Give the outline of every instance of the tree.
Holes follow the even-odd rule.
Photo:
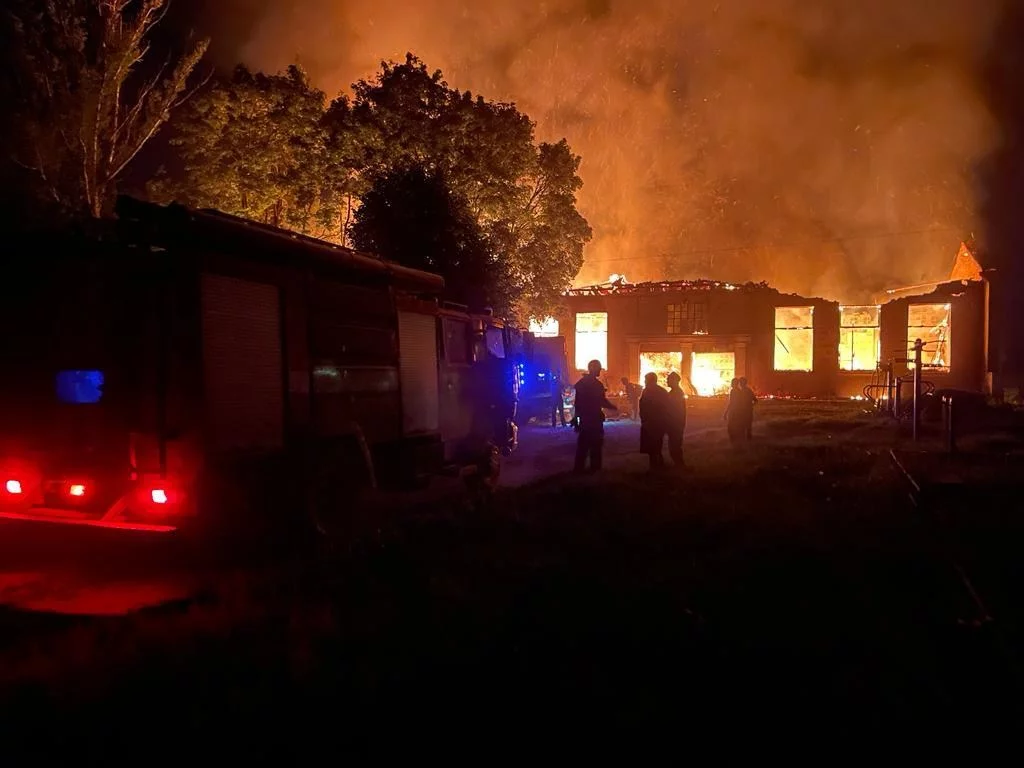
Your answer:
[[[534,124],[512,104],[491,102],[450,88],[439,71],[429,72],[424,63],[409,53],[404,64],[385,62],[375,80],[355,83],[353,98],[335,101],[328,113],[327,122],[358,127],[361,139],[363,172],[373,178],[415,167],[442,174],[452,192],[462,198],[477,221],[489,247],[506,267],[507,291],[517,296],[513,312],[521,318],[551,314],[582,265],[583,247],[591,238],[591,229],[576,208],[576,195],[583,184],[578,174],[580,158],[572,153],[567,141],[534,146]]]
[[[351,228],[352,240],[356,247],[404,265],[441,274],[445,278],[447,298],[476,308],[491,307],[498,313],[507,314],[510,310],[506,269],[497,254],[493,253],[467,201],[449,188],[442,172],[418,166],[411,166],[380,175],[364,195]]]
[[[167,0],[17,0],[7,14],[7,54],[11,60],[9,160],[23,171],[33,190],[61,210],[99,217],[110,209],[118,181],[146,143],[151,140],[186,96],[187,81],[207,49],[208,40],[194,44],[172,64],[171,58],[145,74],[150,34],[166,13]]]
[[[312,86],[306,74],[295,65],[276,75],[254,74],[240,65],[230,78],[219,81],[195,98],[174,122],[172,145],[178,147],[183,166],[177,174],[164,171],[150,187],[152,197],[175,200],[196,207],[208,207],[330,240],[342,241],[345,211],[355,179],[351,131],[335,132],[324,124],[325,94]]]
[[[577,172],[582,159],[573,153],[564,139],[556,144],[542,144],[538,147],[534,164],[518,183],[528,192],[523,202],[509,209],[507,215],[490,222],[491,241],[507,253],[514,270],[513,280],[518,289],[520,313],[537,319],[557,314],[561,305],[561,294],[570,285],[582,266],[584,245],[591,239],[592,231],[587,221],[576,209],[576,194],[583,184]]]
[[[384,231],[365,222],[382,220],[378,211],[351,222],[353,213],[369,199],[392,201],[392,205],[417,203],[404,189],[440,184],[471,218],[488,251],[502,267],[502,294],[518,297],[509,310],[521,319],[552,313],[582,264],[583,248],[592,233],[576,207],[580,160],[565,142],[535,145],[533,123],[512,104],[493,102],[453,88],[410,53],[403,64],[384,62],[376,78],[355,83],[352,96],[335,99],[325,111],[323,96],[296,67],[280,75],[253,74],[243,69],[195,99],[175,122],[175,139],[183,166],[180,173],[167,174],[153,189],[153,194],[292,228],[309,235],[345,242],[351,224],[363,222],[357,245],[388,248]],[[423,220],[424,211],[417,208],[406,215],[437,238],[436,223]],[[449,223],[465,224],[439,202],[431,209]],[[396,247],[390,251],[415,259],[411,251]],[[391,213],[396,221],[407,214]]]

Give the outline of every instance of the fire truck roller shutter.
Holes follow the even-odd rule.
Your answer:
[[[402,311],[398,315],[400,371],[403,417],[403,430],[405,434],[437,432],[439,428],[439,411],[438,362],[436,328],[436,318],[431,315]]]
[[[266,451],[283,448],[284,431],[284,399],[283,395],[280,292],[277,286],[212,274],[203,273],[201,287],[202,301],[204,377],[209,439],[214,450]]]

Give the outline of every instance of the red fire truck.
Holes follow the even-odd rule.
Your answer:
[[[121,199],[116,222],[102,224],[96,232],[62,237],[19,256],[25,265],[10,270],[0,298],[5,343],[0,371],[0,517],[165,533],[202,521],[249,525],[283,516],[297,522],[322,500],[308,498],[311,487],[338,486],[331,503],[343,505],[349,489],[376,483],[409,484],[460,458],[459,446],[488,439],[512,447],[518,382],[512,373],[515,335],[494,318],[439,304],[442,278],[322,242],[218,213]]]

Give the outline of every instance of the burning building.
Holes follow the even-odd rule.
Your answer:
[[[629,283],[619,275],[603,284],[571,289],[566,296],[567,312],[547,324],[547,333],[555,331],[566,337],[570,362],[582,372],[591,358],[601,360],[613,382],[625,377],[638,382],[651,370],[663,381],[669,371],[678,371],[690,385],[692,395],[711,396],[727,392],[732,378],[745,376],[758,391],[775,395],[857,397],[879,379],[879,366],[893,361],[895,375],[904,375],[911,369],[915,339],[924,341],[923,367],[934,386],[978,390],[991,389],[988,359],[988,279],[967,245],[961,247],[948,280],[886,291],[870,304],[851,306],[830,300],[782,293],[763,283],[734,284],[711,280]]]

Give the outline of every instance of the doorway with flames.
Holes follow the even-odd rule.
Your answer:
[[[667,344],[657,349],[654,345],[642,344],[638,350],[638,380],[641,384],[648,373],[656,373],[660,386],[667,386],[667,375],[672,372],[679,373],[682,378],[682,386],[688,397],[711,397],[727,395],[733,378],[744,375],[746,350],[747,344],[742,342],[713,343],[705,342],[698,344],[671,345],[676,349],[667,348]]]

